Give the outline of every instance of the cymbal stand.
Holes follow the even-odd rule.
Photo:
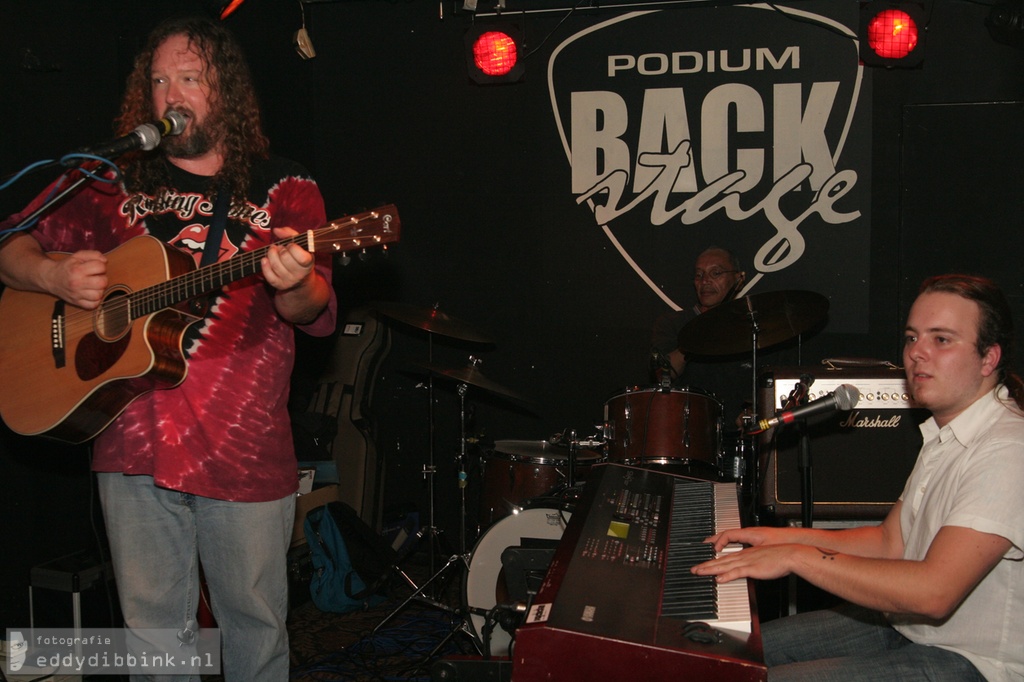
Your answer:
[[[577,431],[571,428],[570,433],[568,460],[568,466],[566,486],[567,489],[572,489],[575,484],[579,442],[577,438]]]
[[[439,571],[435,572],[437,558],[441,556],[450,556],[454,553],[449,546],[442,546],[444,538],[435,521],[435,476],[437,469],[435,462],[435,426],[434,403],[434,375],[431,371],[428,376],[427,388],[428,396],[428,463],[422,467],[422,475],[427,482],[428,492],[428,514],[427,525],[416,534],[416,540],[405,556],[411,555],[415,548],[424,537],[428,538],[429,574],[434,577],[443,574],[450,562]],[[433,364],[433,332],[428,330],[428,363]],[[414,593],[413,598],[425,587],[432,582],[432,578]],[[407,581],[415,588],[415,584],[406,576]],[[434,593],[431,598],[436,599],[438,594]]]
[[[756,417],[757,413],[757,360],[758,338],[760,329],[757,318],[757,312],[753,309],[751,300],[747,298],[746,299],[751,328],[752,348],[752,389],[751,394],[752,408],[752,412]]]
[[[435,524],[435,475],[437,471],[435,463],[435,430],[434,377],[432,371],[428,375],[428,440],[428,463],[423,469],[423,475],[428,484],[428,529],[430,537],[429,568],[430,574],[434,575],[436,542],[439,538],[439,532]],[[433,333],[428,332],[428,362],[433,364]]]
[[[758,410],[757,369],[758,363],[757,359],[758,339],[760,329],[756,312],[752,307],[750,299],[746,298],[751,327],[752,358],[751,381],[751,412],[753,420],[757,420]],[[753,460],[751,464],[747,488],[749,492],[749,513],[752,520],[756,522],[758,515],[758,502],[760,473],[759,469],[756,443],[752,439],[751,443]],[[749,422],[744,419],[744,430]]]
[[[374,634],[410,603],[416,600],[454,615],[458,617],[450,632],[427,657],[428,661],[459,631],[465,632],[475,644],[476,640],[462,611],[439,600],[437,592],[432,596],[427,594],[427,588],[433,586],[454,566],[461,562],[466,571],[469,567],[469,556],[466,552],[465,534],[466,530],[466,501],[465,497],[466,477],[465,471],[466,451],[466,421],[465,396],[468,390],[468,384],[462,382],[457,389],[460,399],[460,426],[459,483],[461,496],[460,513],[460,548],[458,554],[451,554],[444,565],[434,573],[433,552],[431,550],[431,576],[419,587],[405,572],[398,568],[397,573],[415,590],[373,629]],[[425,534],[430,531],[439,536],[431,521],[431,527],[417,532],[417,541]],[[433,519],[433,480],[431,476],[431,520]],[[433,469],[433,459],[431,454],[430,465]]]
[[[435,452],[436,430],[434,424],[434,375],[432,371],[428,376],[427,383],[427,395],[429,402],[427,414],[429,443],[427,449],[427,463],[423,468],[423,476],[427,483],[427,510],[428,524],[423,536],[429,536],[429,569],[432,577],[440,576],[451,564],[451,560],[435,572],[436,563],[435,559],[442,556],[447,556],[451,557],[454,553],[451,546],[445,542],[435,519],[435,508],[437,497],[435,475],[437,471]],[[434,359],[434,333],[427,331],[427,356],[428,362],[432,367]],[[434,592],[432,598],[437,598],[439,592]],[[434,311],[439,306],[435,302]]]
[[[468,390],[468,384],[462,381],[457,388],[460,401],[460,445],[458,459],[458,482],[460,493],[460,518],[459,551],[461,555],[466,555],[466,534],[467,530],[466,515],[467,511],[466,504],[466,491],[468,476],[466,471],[467,453],[467,439],[465,397]]]

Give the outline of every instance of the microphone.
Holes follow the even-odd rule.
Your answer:
[[[672,377],[672,369],[671,361],[658,348],[652,349],[650,358],[654,366],[652,372],[655,379],[663,388],[667,388],[671,385]]]
[[[176,111],[171,110],[160,120],[140,125],[129,134],[113,140],[90,147],[78,149],[73,154],[89,154],[105,158],[113,158],[136,149],[151,150],[157,147],[164,136],[177,135],[184,131],[186,124],[185,116]]]
[[[651,350],[651,359],[658,369],[671,369],[671,363],[667,356],[665,356],[659,349],[655,348]]]
[[[782,412],[771,418],[758,421],[759,433],[766,431],[776,426],[788,424],[798,419],[837,410],[846,411],[851,410],[857,403],[859,399],[859,392],[857,388],[849,384],[843,384],[821,398],[794,409]]]

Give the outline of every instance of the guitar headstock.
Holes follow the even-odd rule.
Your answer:
[[[332,221],[312,232],[316,251],[325,248],[333,252],[340,253],[372,247],[398,241],[401,227],[396,206],[388,204],[372,210]]]

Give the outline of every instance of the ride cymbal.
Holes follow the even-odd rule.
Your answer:
[[[763,349],[794,338],[811,329],[825,319],[829,308],[829,302],[826,297],[811,291],[778,291],[749,295],[726,302],[699,315],[686,324],[679,334],[679,349],[685,353],[700,355],[731,355],[751,351],[754,347],[754,333],[756,328],[756,349]]]
[[[504,397],[525,403],[529,402],[525,397],[500,384],[491,380],[484,376],[476,364],[472,363],[462,368],[446,368],[431,364],[417,364],[417,366],[436,375],[474,386]]]
[[[377,302],[369,305],[382,315],[429,332],[462,340],[485,344],[489,344],[493,341],[471,325],[450,316],[438,310],[436,306],[432,308],[422,308],[406,304],[390,302]]]

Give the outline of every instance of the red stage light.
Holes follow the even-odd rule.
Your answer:
[[[220,14],[220,19],[224,19],[234,12],[246,0],[229,0],[229,1],[222,3],[222,8]]]
[[[516,41],[506,33],[498,31],[488,31],[478,37],[473,46],[474,64],[485,74],[489,76],[505,76],[514,68],[518,61],[518,52]]]
[[[522,50],[522,42],[519,31],[515,27],[503,25],[474,26],[465,36],[467,61],[470,78],[478,84],[497,83],[510,83],[522,80],[525,72]]]
[[[918,27],[912,17],[904,11],[897,9],[887,9],[874,16],[868,23],[868,42],[871,49],[880,57],[887,59],[901,59],[907,56],[918,46]]]
[[[926,11],[921,3],[892,0],[874,0],[860,4],[860,26],[858,35],[860,59],[865,65],[907,68],[919,66],[922,62],[927,23]]]

